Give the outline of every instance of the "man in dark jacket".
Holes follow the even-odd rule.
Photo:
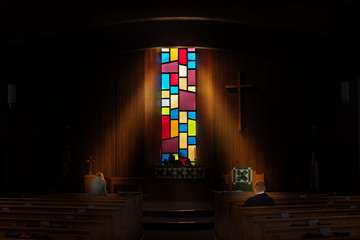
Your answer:
[[[257,182],[254,184],[254,188],[256,195],[247,199],[244,204],[243,206],[245,207],[258,206],[275,206],[275,201],[265,193],[265,184],[262,182]]]

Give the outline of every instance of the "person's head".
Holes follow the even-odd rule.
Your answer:
[[[100,179],[104,179],[104,176],[102,172],[98,172],[97,171],[96,176],[102,178]]]
[[[254,185],[255,194],[256,193],[261,192],[265,192],[266,188],[265,189],[265,184],[262,182],[256,182]]]

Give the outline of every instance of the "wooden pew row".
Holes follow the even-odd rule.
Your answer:
[[[228,216],[230,215],[232,203],[241,203],[241,206],[245,202],[247,198],[255,194],[251,192],[246,192],[244,196],[229,196],[221,194],[215,194],[215,236],[224,236],[222,235],[228,231],[226,230],[228,223]],[[276,201],[278,205],[285,204],[289,205],[289,201],[292,201],[295,205],[299,200],[306,199],[311,199],[324,198],[331,197],[335,197],[341,199],[345,197],[334,196],[334,193],[311,194],[307,193],[299,192],[270,192],[269,195]],[[286,202],[282,202],[282,199],[286,200]]]
[[[278,205],[313,204],[319,203],[328,204],[349,204],[354,205],[360,203],[360,196],[347,197],[341,196],[336,196],[312,195],[300,195],[295,193],[287,194],[289,193],[277,194],[273,194],[269,193],[275,200]],[[233,211],[233,206],[242,206],[244,201],[248,198],[243,196],[231,197],[223,197],[223,199],[218,200],[222,202],[222,206],[218,203],[215,209],[215,233],[218,238],[223,239],[228,239],[224,236],[229,232],[227,228],[229,224],[231,216],[231,212]]]
[[[324,227],[316,226],[305,226],[303,227],[277,227],[269,228],[264,230],[265,234],[258,238],[259,237],[252,238],[255,240],[272,240],[295,239],[299,239],[309,237],[311,236],[316,237]],[[334,225],[328,226],[328,233],[322,236],[327,236],[330,240],[330,237],[335,235],[340,235],[341,232],[345,232],[352,236],[360,238],[360,223],[351,223],[347,224]],[[309,234],[314,233],[311,235]]]
[[[265,239],[266,231],[270,230],[286,228],[296,230],[300,227],[315,226],[319,228],[329,228],[331,229],[333,225],[341,225],[356,224],[360,224],[360,215],[341,215],[337,216],[324,216],[313,218],[309,217],[295,218],[271,219],[265,220],[254,220],[251,225],[252,227],[246,231],[248,235],[245,239]]]
[[[77,212],[88,212],[107,211],[112,212],[111,216],[112,220],[108,221],[108,225],[113,227],[113,237],[121,239],[141,239],[142,235],[142,196],[138,195],[134,196],[116,197],[112,196],[112,198],[104,197],[96,197],[80,195],[74,197],[69,195],[69,196],[58,198],[59,197],[33,198],[15,198],[0,199],[0,205],[3,209],[16,210],[14,209],[25,211],[32,211],[36,210],[42,213],[50,211],[52,212],[56,211],[65,212],[68,216]],[[107,203],[112,207],[106,207]],[[17,205],[11,204],[13,203],[17,203]]]
[[[107,234],[105,224],[103,220],[83,220],[59,219],[27,218],[0,218],[0,227],[15,227],[24,228],[28,231],[28,228],[34,228],[30,230],[35,230],[41,232],[44,228],[63,229],[71,230],[78,229],[83,229],[89,231],[92,239],[111,239],[110,234],[104,236],[103,233]]]
[[[29,238],[32,234],[31,238],[42,239],[65,240],[96,240],[91,235],[90,231],[86,229],[60,229],[49,228],[37,229],[29,227],[18,227],[4,226],[0,226],[0,233],[1,239],[6,239],[8,240],[14,238]],[[16,237],[16,235],[20,235],[18,236]]]
[[[27,219],[31,222],[33,218],[37,220],[41,219],[44,221],[51,221],[55,219],[58,221],[75,221],[87,223],[89,221],[99,221],[103,223],[98,227],[103,226],[103,228],[95,229],[99,231],[97,233],[103,236],[101,239],[117,239],[113,231],[113,213],[75,213],[53,212],[34,212],[26,211],[22,212],[18,211],[0,211],[0,216],[4,219],[8,219],[9,221],[21,219]],[[127,237],[126,235],[122,237]]]
[[[311,208],[277,209],[271,209],[275,207],[263,207],[245,208],[239,209],[238,215],[236,213],[236,218],[234,217],[231,222],[232,226],[231,225],[232,229],[229,233],[230,235],[229,239],[237,239],[238,235],[245,239],[249,237],[249,233],[253,232],[252,224],[257,221],[267,221],[271,222],[275,219],[283,217],[289,219],[295,219],[299,217],[304,217],[317,218],[322,216],[326,216],[349,215],[360,215],[360,209],[354,208],[334,208],[334,206],[329,206],[326,208],[319,209],[315,208]],[[255,209],[260,208],[262,209]]]
[[[90,206],[103,206],[117,204],[124,201],[127,201],[127,212],[122,211],[121,216],[125,219],[126,228],[129,233],[133,239],[142,239],[142,227],[143,229],[142,216],[143,198],[141,193],[137,192],[125,192],[127,193],[113,194],[109,194],[106,196],[90,196],[87,194],[63,194],[57,195],[35,196],[27,198],[15,199],[18,201],[28,202],[28,206],[30,204],[37,204],[37,202],[42,202],[48,204],[54,203],[53,204],[57,205],[60,201],[62,205],[69,204],[78,205],[87,204]],[[6,201],[10,201],[16,200],[14,199],[9,198],[7,199],[0,199],[0,203],[1,205],[1,200]]]

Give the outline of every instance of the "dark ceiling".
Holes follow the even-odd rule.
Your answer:
[[[61,51],[63,47],[77,51],[111,51],[172,45],[197,46],[214,48],[237,49],[254,54],[261,52],[279,53],[286,56],[296,54],[306,58],[317,53],[323,56],[332,55],[340,58],[357,59],[360,40],[360,5],[358,1],[342,1],[338,0],[318,1],[266,1],[262,0],[254,1],[239,1],[235,3],[228,1],[222,1],[214,4],[207,1],[183,1],[178,5],[171,4],[167,1],[149,1],[142,3],[136,1],[122,2],[107,4],[102,2],[94,3],[82,1],[7,0],[0,2],[0,46],[3,51],[18,51],[31,48],[36,48],[47,51],[55,46]]]

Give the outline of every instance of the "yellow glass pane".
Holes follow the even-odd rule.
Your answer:
[[[187,78],[179,78],[179,89],[183,90],[187,90]]]
[[[170,113],[170,109],[167,107],[163,107],[162,110],[162,115],[169,115]]]
[[[180,143],[180,148],[186,149],[187,147],[187,133],[180,133],[179,139]]]
[[[170,51],[170,61],[174,61],[178,60],[178,49],[176,48],[171,48]]]
[[[177,137],[179,135],[178,130],[178,120],[171,120],[171,137]]]
[[[190,145],[188,149],[188,157],[189,157],[191,161],[195,161],[196,159],[196,146],[194,145]]]
[[[190,120],[189,118],[188,125],[188,135],[191,136],[196,136],[196,121],[194,120]]]
[[[194,86],[189,86],[188,89],[188,91],[192,92],[196,92],[196,87]]]
[[[177,153],[175,154],[173,154],[175,158],[175,160],[179,160],[179,157]]]
[[[182,123],[187,123],[187,112],[181,111],[179,113],[179,122]]]
[[[171,95],[171,106],[170,104],[171,108],[171,109],[178,108],[178,95]]]
[[[170,91],[166,90],[165,90],[163,91],[162,92],[162,98],[169,98],[170,96]]]
[[[169,48],[162,48],[162,52],[169,52]]]
[[[182,65],[179,65],[179,77],[187,77],[187,67]]]

